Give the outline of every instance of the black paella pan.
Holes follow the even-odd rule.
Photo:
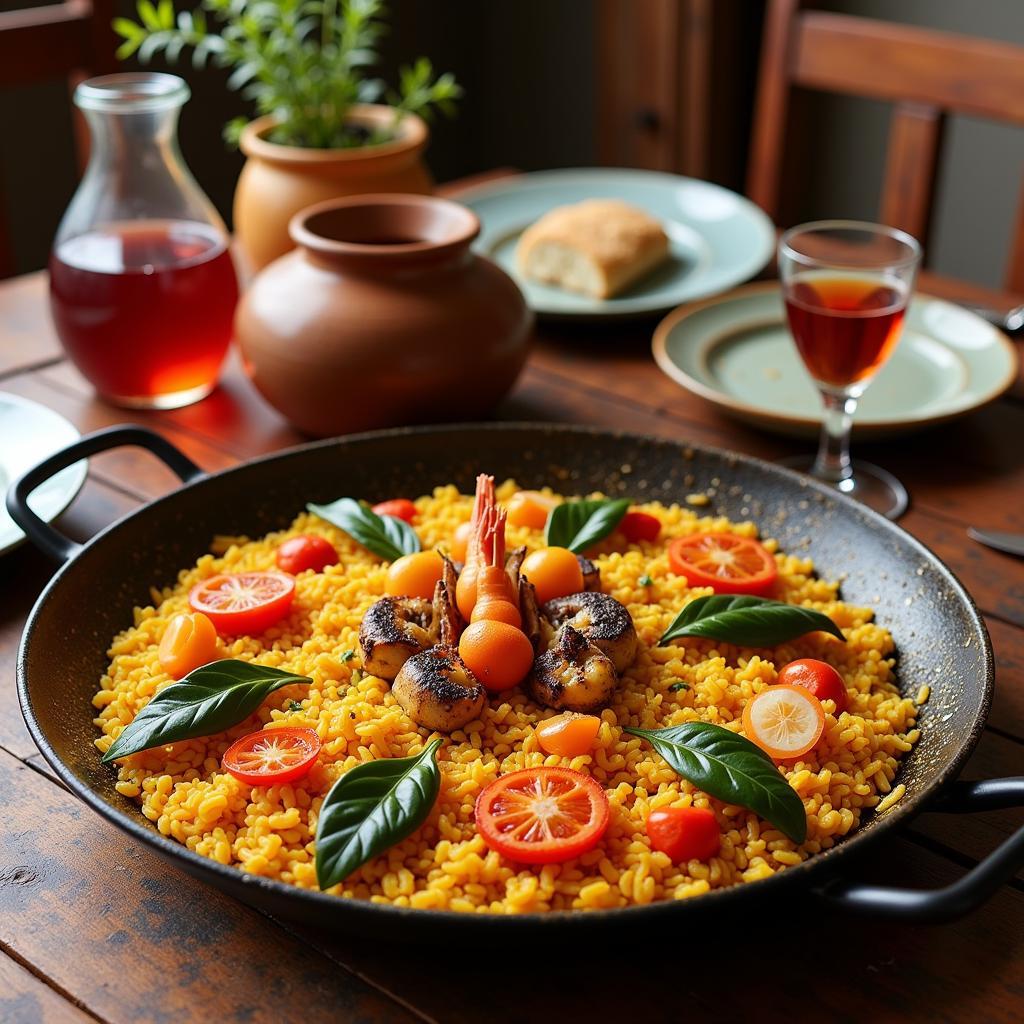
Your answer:
[[[705,913],[744,913],[755,900],[800,888],[842,908],[927,922],[952,917],[977,907],[1024,862],[1024,828],[948,889],[925,891],[860,885],[852,877],[856,855],[920,811],[968,812],[1024,803],[1024,778],[955,782],[983,728],[994,685],[992,650],[980,613],[958,580],[937,557],[901,529],[871,511],[802,476],[732,453],[638,436],[564,426],[483,424],[381,432],[314,443],[208,476],[159,435],[137,427],[116,427],[87,436],[27,474],[9,491],[7,508],[35,544],[64,563],[38,600],[27,622],[18,660],[18,692],[27,725],[46,759],[72,792],[109,820],[190,873],[267,912],[331,928],[413,936],[444,930],[575,929],[627,924],[657,926]],[[549,484],[567,494],[593,491],[678,502],[695,490],[713,494],[710,509],[736,520],[752,519],[785,550],[809,554],[824,577],[841,579],[844,600],[872,607],[897,641],[898,676],[908,693],[927,682],[932,693],[920,716],[921,738],[901,766],[906,797],[884,815],[869,817],[850,837],[823,854],[757,883],[718,890],[691,900],[596,912],[568,912],[508,917],[393,908],[301,890],[218,864],[157,833],[132,801],[114,791],[115,771],[99,763],[90,700],[107,663],[108,641],[131,620],[132,607],[149,602],[149,586],[166,584],[207,549],[214,533],[257,536],[286,526],[307,501],[325,502],[347,493],[375,501],[398,494],[419,494],[448,481],[471,493],[476,473],[483,470],[532,488]],[[183,480],[182,488],[128,515],[80,547],[33,515],[25,500],[38,484],[81,458],[121,445],[140,445],[163,459]]]

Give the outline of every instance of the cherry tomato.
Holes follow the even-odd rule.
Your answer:
[[[217,632],[209,617],[201,613],[182,613],[173,616],[166,627],[159,646],[158,658],[163,670],[176,679],[180,679],[196,668],[217,659]]]
[[[388,515],[403,520],[409,524],[413,523],[416,513],[415,506],[411,500],[403,498],[387,500],[372,506],[372,511],[379,516]]]
[[[641,511],[628,511],[618,525],[618,529],[630,543],[637,543],[641,541],[656,541],[660,535],[661,527],[660,521],[654,516]]]
[[[481,620],[472,623],[465,629],[459,641],[459,654],[465,664],[489,691],[502,691],[515,686],[525,678],[533,663],[534,657],[533,645],[519,629],[505,622],[492,620]]]
[[[842,677],[834,667],[822,661],[806,657],[789,663],[779,672],[778,682],[782,684],[801,686],[820,700],[830,699],[835,703],[837,715],[848,709],[848,695],[846,686]]]
[[[585,754],[591,750],[600,728],[601,720],[598,716],[567,712],[540,723],[536,728],[536,733],[539,744],[545,753],[566,757],[573,757]]]
[[[777,566],[773,557],[762,545],[753,539],[729,533],[701,533],[675,539],[668,547],[669,565],[676,574],[684,576],[691,586],[712,587],[716,592],[764,595],[770,592],[778,576]]]
[[[307,775],[318,757],[322,743],[314,730],[306,728],[283,727],[264,729],[241,738],[229,747],[222,759],[222,767],[241,782],[255,786],[279,785],[296,781]]]
[[[550,511],[557,503],[554,498],[535,491],[519,491],[514,494],[506,504],[509,524],[517,526],[524,526],[539,530],[544,528]]]
[[[469,540],[472,533],[472,524],[468,521],[460,524],[454,531],[451,543],[451,557],[455,560],[461,562],[465,562]]]
[[[653,849],[666,853],[676,864],[694,860],[707,861],[719,852],[721,839],[720,830],[714,814],[710,809],[689,806],[658,809],[651,812],[645,825]]]
[[[218,575],[194,585],[189,595],[189,602],[193,609],[207,615],[220,633],[236,635],[262,633],[286,615],[294,598],[295,584],[292,576],[278,572],[247,572],[243,573]]]
[[[339,560],[338,552],[329,541],[319,535],[303,535],[285,540],[276,551],[276,563],[282,571],[295,575],[307,570],[319,573],[328,565],[336,564]]]
[[[522,574],[527,577],[536,589],[537,600],[541,603],[560,597],[583,591],[584,587],[583,575],[576,555],[567,549],[560,547],[546,547],[530,553],[524,560],[521,569]]]
[[[749,701],[744,709],[742,721],[746,737],[759,746],[775,760],[790,760],[798,758],[813,748],[821,737],[825,723],[824,712],[818,699],[802,687],[780,683],[762,691]]]
[[[603,788],[588,776],[567,768],[547,766],[525,769],[501,776],[482,791],[475,805],[476,826],[486,845],[513,861],[526,864],[541,864],[561,862],[580,855],[595,847],[606,831],[609,820],[609,806]]]
[[[389,567],[385,583],[385,591],[388,595],[414,597],[429,599],[433,597],[435,585],[443,576],[443,561],[438,551],[424,551],[406,555],[399,558]]]

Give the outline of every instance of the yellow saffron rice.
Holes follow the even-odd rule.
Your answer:
[[[778,551],[772,539],[763,540],[779,564],[779,599],[815,607],[831,616],[846,634],[846,644],[820,633],[759,653],[706,639],[658,649],[657,641],[686,600],[709,593],[670,572],[665,546],[674,537],[712,529],[756,536],[755,525],[704,516],[692,508],[651,503],[638,506],[662,521],[662,535],[656,543],[629,544],[615,534],[596,548],[603,590],[629,607],[642,647],[606,711],[592,754],[568,759],[542,753],[534,726],[556,713],[536,706],[518,688],[491,698],[482,717],[447,738],[439,754],[442,791],[426,822],[413,835],[359,869],[333,892],[340,896],[401,906],[498,913],[617,907],[693,897],[717,888],[764,879],[829,847],[856,827],[864,810],[903,795],[894,784],[900,758],[918,738],[915,701],[901,695],[894,681],[891,637],[868,610],[839,602],[836,584],[815,578],[810,560]],[[217,537],[212,551],[165,589],[152,591],[152,605],[134,610],[134,624],[112,641],[110,666],[93,701],[102,752],[157,691],[174,683],[158,665],[157,647],[170,616],[186,610],[192,585],[219,572],[273,569],[277,545],[293,534],[320,533],[336,546],[342,561],[320,573],[299,574],[292,612],[264,635],[224,640],[222,655],[258,662],[312,677],[313,684],[274,691],[257,714],[226,733],[142,752],[119,762],[117,789],[141,802],[142,812],[158,829],[205,857],[304,888],[316,889],[314,836],[320,802],[339,775],[364,761],[419,753],[430,737],[410,720],[392,696],[387,682],[362,673],[356,635],[364,611],[383,593],[386,565],[331,525],[303,512],[287,530],[256,540]],[[850,709],[836,717],[833,703],[825,700],[826,730],[816,749],[784,770],[808,811],[808,837],[800,847],[743,807],[722,804],[681,779],[640,739],[622,733],[621,726],[661,727],[702,719],[740,732],[744,704],[776,680],[780,667],[799,657],[819,657],[837,667],[851,691]],[[590,775],[604,787],[611,807],[611,825],[598,847],[574,861],[540,867],[517,866],[488,849],[474,827],[473,804],[482,789],[504,772],[545,764],[570,766]],[[306,779],[294,784],[251,789],[220,769],[221,757],[232,741],[263,726],[315,727],[323,743],[320,760]],[[710,861],[676,864],[649,845],[644,822],[654,808],[692,805],[712,808],[721,827],[721,850]],[[469,518],[472,501],[449,485],[417,500],[417,530],[425,548],[448,544],[456,526]],[[542,531],[510,526],[508,545],[542,546]],[[517,489],[511,480],[498,488],[501,501]]]

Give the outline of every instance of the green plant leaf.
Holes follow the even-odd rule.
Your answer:
[[[673,621],[659,641],[659,646],[664,646],[680,638],[688,636],[710,638],[747,647],[770,647],[817,630],[825,631],[845,642],[845,637],[831,618],[813,609],[754,596],[722,594],[698,598],[686,605]]]
[[[327,505],[308,504],[307,509],[343,530],[373,553],[386,560],[393,561],[402,556],[420,551],[421,543],[414,529],[403,520],[387,515],[379,516],[370,509],[351,498],[341,498]]]
[[[419,754],[410,757],[379,759],[359,765],[341,776],[328,793],[320,809],[317,826],[315,862],[319,887],[326,890],[347,878],[354,870],[375,856],[406,838],[422,824],[436,800],[440,785],[440,771],[436,762],[436,753],[442,741],[435,738]]]
[[[121,17],[112,19],[111,26],[116,33],[126,39],[132,40],[137,39],[141,40],[145,35],[145,28],[127,18]]]
[[[232,659],[222,659],[193,670],[180,681],[165,688],[156,694],[121,733],[101,759],[106,762],[146,749],[187,739],[212,735],[235,725],[257,710],[269,693],[287,685],[312,683],[312,679],[275,668]]]
[[[765,752],[744,737],[715,724],[703,722],[691,722],[669,728],[650,730],[626,727],[624,732],[644,738],[678,774],[716,799],[748,808],[777,827],[794,842],[801,843],[806,839],[807,825],[805,809],[800,798]]]
[[[620,522],[631,504],[630,499],[624,499],[567,501],[553,507],[549,514],[545,527],[545,543],[549,546],[565,547],[576,553],[581,553],[587,548],[610,534]]]

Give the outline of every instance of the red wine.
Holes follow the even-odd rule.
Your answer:
[[[60,243],[50,256],[51,307],[58,335],[71,359],[102,395],[137,403],[158,405],[160,397],[212,388],[230,341],[238,288],[234,268],[224,238],[210,226],[192,221],[138,221],[100,227]]]
[[[793,279],[784,290],[790,328],[800,354],[811,375],[819,382],[840,387],[855,383],[873,375],[888,357],[899,338],[906,306],[906,293],[881,279],[812,276]]]

